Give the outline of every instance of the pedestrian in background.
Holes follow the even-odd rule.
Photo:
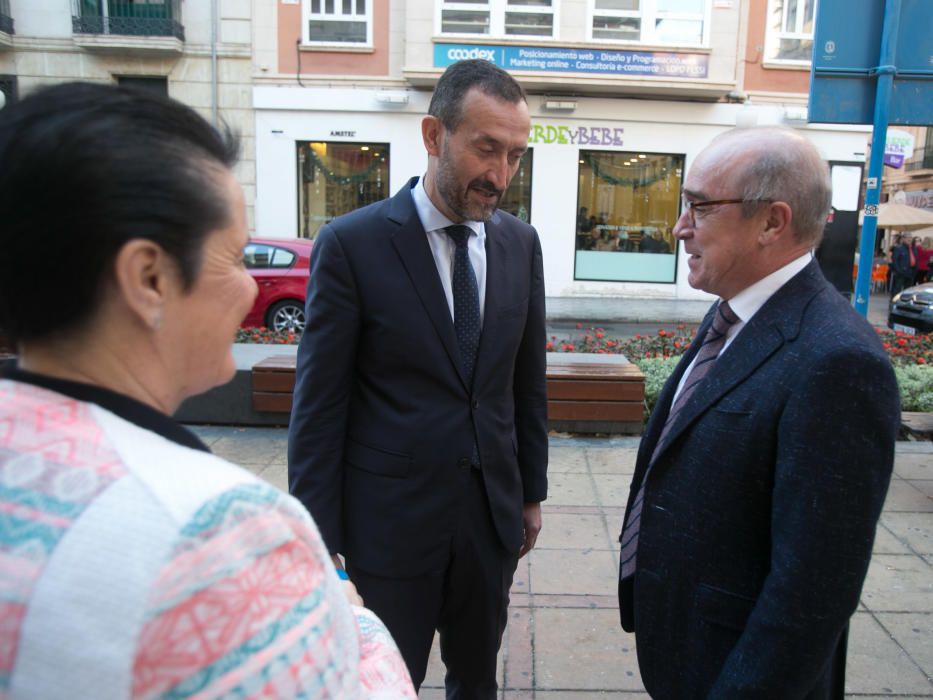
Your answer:
[[[824,278],[812,256],[831,204],[828,168],[805,137],[784,129],[731,130],[713,141],[696,159],[684,183],[682,214],[673,231],[688,255],[689,284],[719,297],[659,397],[640,446],[622,531],[619,592],[622,626],[635,634],[641,676],[652,698],[839,698],[843,697],[848,620],[856,609],[871,555],[873,537],[890,478],[900,414],[894,373],[874,331]]]
[[[914,269],[911,265],[911,251],[906,240],[901,236],[895,237],[895,244],[891,250],[891,282],[890,289],[892,297],[913,283],[914,275]]]
[[[930,266],[930,259],[933,254],[933,249],[931,249],[931,240],[928,238],[921,242],[918,236],[913,239],[914,250],[917,262],[917,267],[914,284],[922,284],[929,280]]]
[[[383,618],[399,645],[417,688],[423,680],[435,630],[439,631],[448,697],[493,699],[496,693],[496,658],[506,621],[508,595],[518,558],[533,548],[541,523],[540,503],[546,496],[547,445],[544,286],[540,244],[535,229],[497,208],[526,150],[530,121],[523,90],[506,72],[481,59],[455,63],[440,77],[421,130],[429,161],[424,178],[412,178],[394,197],[338,218],[322,228],[311,255],[305,330],[298,349],[297,376],[289,433],[289,487],[313,515],[337,564],[344,555],[347,571],[368,605]]]
[[[232,172],[238,150],[235,138],[217,132],[192,110],[168,98],[106,85],[71,83],[42,90],[0,111],[0,251],[0,323],[17,342],[18,360],[0,375],[0,650],[0,697],[10,700],[161,698],[415,698],[400,652],[377,617],[348,601],[349,584],[341,584],[315,526],[300,503],[243,470],[213,455],[197,436],[169,418],[184,399],[230,381],[235,372],[231,339],[258,292],[242,261],[248,234],[243,193]]]

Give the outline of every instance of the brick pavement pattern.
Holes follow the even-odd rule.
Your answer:
[[[647,698],[640,680],[633,636],[620,630],[616,596],[619,533],[639,438],[583,438],[555,435],[550,438],[550,496],[543,506],[544,526],[535,550],[520,562],[512,590],[509,620],[499,658],[500,699],[505,700],[583,700]],[[933,698],[933,442],[899,442],[894,473],[876,536],[874,555],[850,632],[846,696],[860,700]],[[195,431],[221,456],[240,464],[280,488],[286,489],[286,431],[282,429],[219,427],[195,427]],[[420,699],[443,699],[443,668],[435,646]]]

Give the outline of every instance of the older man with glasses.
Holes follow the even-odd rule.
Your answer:
[[[870,558],[874,533],[890,477],[899,415],[898,394],[892,368],[873,330],[826,281],[812,257],[831,204],[827,166],[807,139],[788,129],[733,130],[714,140],[697,158],[685,179],[683,212],[673,231],[688,256],[689,284],[719,297],[660,395],[640,448],[622,531],[619,591],[622,627],[635,633],[641,676],[653,698],[843,698],[848,620],[856,608]]]

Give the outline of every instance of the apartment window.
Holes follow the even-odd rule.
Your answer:
[[[557,38],[556,28],[560,22],[557,16],[557,0],[441,0],[440,5],[440,34],[449,35],[468,35],[472,36]]]
[[[811,59],[816,11],[816,0],[769,0],[765,60],[809,64]]]
[[[304,0],[304,43],[311,44],[372,46],[372,0]]]
[[[611,41],[688,46],[706,45],[708,23],[708,0],[591,0],[590,9],[591,16],[590,27],[591,39],[597,41]]]
[[[680,195],[684,156],[679,155],[583,150],[579,156],[574,279],[585,280],[673,283],[676,279],[676,241],[673,236],[673,228],[680,214]]]
[[[297,147],[299,194],[299,236],[307,238],[315,238],[321,227],[334,218],[388,197],[389,144],[383,143],[298,142]]]
[[[14,75],[0,75],[0,91],[3,95],[3,98],[0,102],[2,105],[0,108],[7,106],[15,102],[17,98],[17,77]]]
[[[159,76],[155,77],[143,76],[117,76],[116,79],[119,86],[133,88],[138,90],[147,91],[162,96],[168,96],[168,85],[166,77]]]

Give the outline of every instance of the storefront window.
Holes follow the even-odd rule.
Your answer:
[[[306,238],[315,238],[321,227],[331,219],[387,197],[388,192],[389,145],[384,143],[298,142],[299,221],[299,236]]]
[[[680,194],[684,157],[680,155],[655,154],[630,152],[580,151],[578,189],[578,210],[576,228],[575,279],[586,280],[674,283],[676,278],[676,242],[671,232],[680,214]]]
[[[519,167],[500,203],[499,208],[515,216],[525,222],[529,222],[531,214],[531,193],[533,156],[532,149],[528,149],[520,161]]]

